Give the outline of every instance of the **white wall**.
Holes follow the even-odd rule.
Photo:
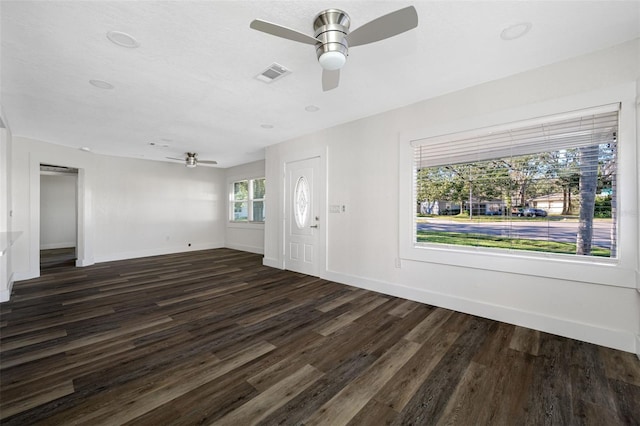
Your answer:
[[[179,164],[104,156],[21,137],[14,137],[12,160],[13,176],[12,195],[14,215],[13,230],[25,232],[14,244],[13,269],[17,280],[39,276],[40,194],[40,163],[79,168],[79,182],[78,201],[79,207],[78,262],[80,266],[99,262],[194,250],[223,247],[225,235],[225,179],[223,170],[206,167],[189,169]]]
[[[262,254],[264,253],[264,223],[244,223],[232,222],[228,220],[230,208],[229,201],[229,195],[230,187],[234,181],[265,177],[265,160],[254,162],[225,169],[227,185],[225,189],[227,214],[225,243],[226,247],[239,250]],[[264,197],[269,198],[268,192]]]
[[[265,265],[282,266],[282,224],[284,195],[278,181],[286,158],[302,157],[310,150],[326,154],[326,205],[346,205],[346,212],[326,214],[326,264],[321,265],[321,277],[378,291],[628,351],[635,352],[635,337],[640,330],[640,298],[634,288],[637,283],[625,282],[617,286],[599,285],[578,280],[535,276],[534,271],[508,273],[492,270],[492,258],[487,256],[486,265],[479,269],[427,262],[400,260],[399,203],[399,145],[406,133],[427,133],[445,123],[482,123],[478,118],[489,114],[511,116],[511,111],[524,109],[565,97],[571,97],[579,103],[585,92],[606,92],[623,84],[634,89],[627,96],[635,99],[635,83],[640,73],[637,58],[640,42],[636,40],[616,47],[471,88],[329,129],[270,147],[266,150],[267,207],[271,213],[265,229]],[[631,168],[626,164],[623,179],[630,199],[621,221],[621,228],[630,232],[623,237],[632,253],[627,253],[628,264],[637,267],[638,245],[637,167]],[[633,164],[637,142],[635,130],[631,130],[623,150]]]
[[[0,247],[0,251],[5,250],[0,257],[0,302],[8,300],[11,290],[14,278],[11,260],[12,256],[11,240],[13,239],[11,217],[11,172],[12,168],[10,159],[12,150],[12,136],[9,125],[1,110],[0,111],[0,117],[5,125],[5,128],[0,128],[0,245],[5,247]]]
[[[76,218],[77,214],[76,201],[77,174],[61,173],[45,173],[41,173],[40,184],[40,249],[50,249],[76,247],[77,222]]]

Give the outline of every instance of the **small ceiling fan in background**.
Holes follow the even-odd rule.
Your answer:
[[[323,69],[322,80],[323,91],[331,90],[339,86],[340,70],[346,62],[349,47],[354,47],[379,41],[402,33],[417,27],[418,23],[417,12],[413,6],[409,6],[379,17],[363,25],[351,32],[349,30],[351,20],[347,13],[338,9],[328,9],[321,12],[314,18],[313,24],[314,32],[313,36],[273,23],[257,19],[251,22],[250,28],[276,36],[298,42],[315,45],[318,60]]]
[[[217,164],[217,161],[211,160],[200,160],[197,158],[198,154],[196,153],[187,152],[185,158],[165,157],[168,159],[180,161],[184,161],[187,168],[195,168],[199,164],[208,164],[213,165]]]

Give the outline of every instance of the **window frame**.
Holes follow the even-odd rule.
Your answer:
[[[263,201],[263,209],[265,205],[266,195],[266,183],[265,186],[265,192],[262,198],[254,198],[254,182],[258,180],[267,180],[263,175],[259,177],[243,178],[236,178],[229,181],[229,196],[228,221],[233,224],[264,224],[265,220],[259,221],[253,220],[254,201]],[[247,191],[247,199],[236,200],[235,195],[235,185],[242,182],[247,182],[248,191]],[[237,220],[235,218],[235,204],[241,202],[247,204],[247,219]]]
[[[423,130],[400,134],[399,143],[399,258],[403,260],[447,265],[515,274],[514,279],[520,276],[544,277],[630,288],[635,287],[638,252],[637,242],[638,222],[633,219],[638,214],[638,174],[635,169],[637,158],[636,134],[635,85],[626,84],[600,92],[595,92],[523,106],[485,115],[436,124]],[[516,250],[480,248],[469,246],[454,246],[424,243],[416,244],[414,176],[414,148],[412,143],[424,139],[464,133],[485,131],[489,128],[500,128],[540,118],[613,103],[620,103],[618,137],[618,257],[614,259],[589,256],[585,257],[520,251]]]

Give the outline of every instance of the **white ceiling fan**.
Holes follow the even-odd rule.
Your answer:
[[[167,159],[181,161],[185,162],[186,167],[191,168],[195,168],[199,164],[208,164],[213,165],[217,164],[217,161],[211,160],[200,160],[197,158],[198,154],[196,153],[187,152],[185,158],[166,157]]]
[[[379,17],[363,25],[351,32],[349,30],[351,21],[347,13],[338,9],[328,9],[321,12],[314,18],[313,24],[314,32],[313,36],[273,23],[257,19],[251,22],[250,28],[283,38],[303,43],[315,45],[318,60],[323,69],[322,82],[323,91],[331,90],[339,86],[340,70],[346,62],[349,47],[354,47],[379,41],[402,33],[417,27],[418,23],[417,12],[413,6],[409,6]]]

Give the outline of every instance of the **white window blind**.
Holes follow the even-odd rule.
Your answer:
[[[619,104],[612,104],[604,106],[505,125],[465,132],[411,141],[415,155],[415,165],[417,169],[434,166],[476,162],[485,160],[531,154],[542,152],[597,145],[610,142],[617,128]]]
[[[617,184],[617,138],[619,103],[488,128],[411,141],[414,153],[413,170],[413,190],[416,215],[414,243],[460,245],[617,258]],[[455,222],[447,223],[440,216],[459,216]],[[419,215],[427,216],[428,220],[416,220]]]

